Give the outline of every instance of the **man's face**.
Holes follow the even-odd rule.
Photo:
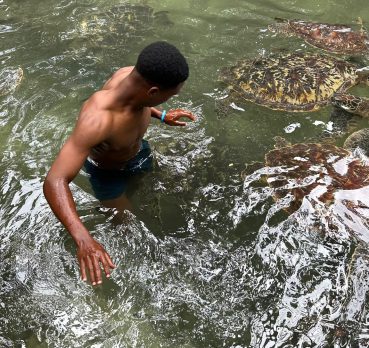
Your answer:
[[[156,106],[165,102],[173,96],[179,93],[184,84],[184,82],[182,82],[174,88],[170,89],[161,89],[157,87],[152,87],[148,92],[148,93],[150,100],[150,106]]]

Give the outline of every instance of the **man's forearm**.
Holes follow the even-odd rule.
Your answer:
[[[158,119],[161,119],[162,111],[159,110],[153,107],[151,107],[151,116]]]
[[[46,178],[44,185],[44,194],[52,210],[56,216],[65,227],[73,238],[77,245],[84,240],[92,238],[85,226],[84,226],[77,213],[76,208],[68,182],[64,179],[52,179]]]

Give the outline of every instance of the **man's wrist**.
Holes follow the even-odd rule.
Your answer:
[[[165,121],[165,119],[167,112],[166,110],[163,110],[160,117],[161,122],[164,123]]]
[[[76,233],[74,233],[73,232],[72,237],[77,246],[78,247],[80,247],[82,245],[86,244],[86,242],[89,242],[94,239],[93,238],[87,230],[81,230]]]

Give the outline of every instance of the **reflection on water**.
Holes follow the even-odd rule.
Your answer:
[[[303,142],[329,126],[330,108],[299,115],[273,111],[246,102],[221,117],[215,112],[214,101],[222,92],[216,80],[221,67],[230,66],[241,57],[250,58],[273,51],[310,50],[299,38],[276,38],[266,30],[276,17],[297,18],[351,24],[368,9],[364,0],[335,2],[271,1],[240,0],[135,2],[90,0],[81,4],[71,0],[37,1],[2,0],[0,4],[0,71],[22,67],[24,75],[17,88],[10,88],[0,99],[0,347],[15,347],[348,347],[367,346],[369,341],[368,312],[368,187],[334,187],[329,201],[319,199],[331,182],[327,174],[313,190],[304,193],[294,212],[285,212],[296,198],[290,189],[306,187],[317,172],[317,166],[305,168],[306,176],[291,180],[292,167],[262,165],[246,175],[245,164],[264,160],[264,155],[272,149],[273,137],[279,135],[294,143]],[[42,194],[42,182],[52,160],[70,132],[82,102],[120,66],[134,64],[137,54],[144,45],[156,39],[170,40],[183,51],[191,65],[191,76],[182,93],[164,107],[186,108],[198,115],[198,121],[185,128],[166,127],[154,121],[147,135],[156,159],[155,171],[146,177],[132,198],[134,209],[124,224],[114,223],[114,212],[98,210],[99,204],[93,197],[86,178],[80,175],[71,186],[81,218],[94,236],[105,245],[118,267],[98,289],[81,282],[73,242],[51,212]],[[278,188],[267,183],[273,175],[288,178],[285,195],[278,195]],[[364,166],[367,159],[354,152],[345,164],[359,159]],[[356,127],[366,127],[367,120],[357,120]]]
[[[277,287],[277,302],[254,321],[254,337],[251,346],[282,346],[287,343],[291,346],[331,346],[334,342],[338,345],[367,338],[365,294],[367,290],[364,279],[368,264],[367,244],[369,240],[368,220],[369,214],[368,187],[352,190],[340,190],[335,192],[333,202],[322,202],[314,191],[304,197],[298,210],[282,220],[280,216],[274,219],[279,212],[290,207],[295,198],[292,194],[275,202],[270,202],[270,196],[276,196],[277,189],[261,187],[257,183],[263,175],[280,175],[281,168],[262,168],[246,178],[243,188],[243,194],[239,198],[231,214],[236,224],[241,221],[241,216],[252,214],[256,211],[256,207],[265,204],[258,214],[265,214],[265,221],[259,230],[259,234],[255,245],[257,254],[270,273],[269,278],[265,279],[267,286]],[[306,186],[306,182],[297,180],[289,189]],[[322,191],[331,183],[320,180]],[[351,243],[355,237],[359,244]],[[359,328],[358,323],[363,323]]]

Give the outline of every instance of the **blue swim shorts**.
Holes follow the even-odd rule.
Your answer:
[[[139,151],[134,158],[126,162],[126,164],[123,169],[118,169],[110,170],[99,168],[89,157],[84,164],[84,170],[89,175],[89,179],[96,198],[100,200],[100,201],[113,199],[122,195],[126,190],[130,179],[137,175],[146,173],[152,170],[153,162],[153,158],[149,144],[146,140],[142,140],[141,146]]]

